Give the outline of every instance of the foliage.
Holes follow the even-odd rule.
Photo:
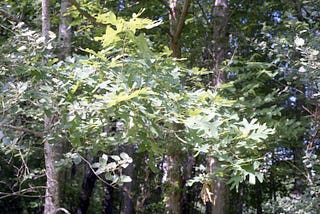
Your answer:
[[[147,201],[142,207],[148,212],[164,210],[163,194],[141,197],[144,191],[158,189],[164,192],[166,170],[163,161],[169,154],[167,149],[172,143],[177,151],[195,158],[194,173],[183,181],[189,185],[180,192],[200,195],[205,203],[211,200],[211,178],[223,180],[242,194],[243,189],[250,190],[242,196],[247,210],[258,209],[259,203],[265,213],[280,212],[296,213],[315,212],[319,203],[318,181],[319,115],[319,58],[318,5],[303,0],[304,12],[301,17],[289,4],[272,1],[257,5],[251,2],[229,1],[230,10],[228,56],[223,68],[229,80],[218,89],[212,89],[206,85],[213,73],[202,68],[207,67],[210,60],[211,36],[210,19],[212,6],[210,1],[195,1],[190,8],[190,13],[185,22],[184,34],[181,40],[184,60],[170,59],[171,52],[166,46],[165,32],[168,27],[166,6],[154,1],[78,1],[81,10],[74,5],[69,9],[73,19],[75,54],[61,61],[55,56],[57,39],[52,31],[46,44],[35,26],[39,26],[39,18],[34,20],[40,5],[25,0],[19,7],[14,1],[6,1],[0,5],[7,12],[13,14],[33,14],[13,27],[8,19],[3,19],[0,24],[8,30],[1,34],[0,69],[0,111],[1,169],[0,198],[5,200],[16,195],[20,212],[41,212],[42,203],[26,197],[40,197],[45,193],[44,180],[43,139],[48,138],[52,144],[61,141],[66,148],[63,158],[58,164],[61,170],[76,165],[77,169],[86,164],[103,181],[107,180],[120,192],[129,181],[136,185],[131,197]],[[73,201],[79,193],[81,178],[77,178],[67,187]],[[43,132],[44,115],[54,115],[50,132]],[[213,157],[222,164],[212,172],[205,161]],[[94,200],[103,201],[103,186],[97,185]],[[58,19],[56,15],[59,4],[52,6],[53,26],[57,25]],[[125,145],[134,146],[133,154],[120,151]],[[134,165],[136,172],[132,177],[126,175],[125,170]],[[295,194],[298,179],[303,181],[303,191]],[[186,166],[182,165],[180,174],[184,176]],[[96,157],[98,161],[91,161],[90,156]],[[10,205],[5,212],[13,212]],[[195,199],[191,203],[201,206]],[[141,5],[149,5],[144,11]],[[158,22],[144,17],[153,17]],[[71,205],[74,212],[76,205]]]

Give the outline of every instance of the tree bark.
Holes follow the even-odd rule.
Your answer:
[[[47,182],[46,180],[45,204],[44,207],[44,213],[49,214],[54,214],[59,212],[60,206],[61,194],[60,196],[61,191],[61,187],[63,182],[62,170],[58,169],[55,164],[62,158],[63,150],[63,142],[55,142],[51,143],[48,139],[49,135],[45,137],[44,147],[45,165]],[[53,123],[54,116],[45,115],[45,125],[44,123],[45,130],[48,134],[50,131],[50,129]]]
[[[56,153],[56,145],[50,143],[48,138],[50,136],[45,136],[44,147],[45,165],[47,182],[46,180],[45,204],[44,205],[44,213],[49,214],[54,214],[58,212],[59,206],[59,188],[58,175],[57,170],[55,166],[55,162],[57,159],[59,153]],[[42,0],[42,36],[47,40],[49,36],[50,26],[50,0]],[[44,121],[44,125],[45,133],[48,135],[50,131],[54,117],[51,115],[45,115]]]
[[[213,47],[211,51],[212,59],[213,60],[212,67],[213,71],[214,69],[213,86],[217,88],[226,81],[225,74],[221,69],[220,70],[223,61],[225,60],[227,43],[228,43],[227,30],[228,17],[227,14],[227,4],[228,4],[227,0],[215,0],[214,3],[212,11],[212,35]]]
[[[134,213],[133,206],[132,194],[133,190],[133,179],[132,182],[124,183],[123,188],[124,189],[123,194],[123,205],[124,203],[123,212],[125,214],[130,214]],[[130,176],[132,179],[133,177],[133,172],[134,168],[133,164],[129,164],[129,166],[123,170],[124,174]],[[133,145],[128,145],[126,146],[125,147],[125,152],[131,157],[132,157],[134,149]]]
[[[166,213],[171,214],[178,214],[182,213],[182,187],[181,166],[181,160],[182,158],[180,149],[176,147],[177,142],[169,142],[168,148],[167,163],[167,184],[168,186],[166,198],[166,208],[165,206]]]
[[[186,17],[191,0],[184,0],[183,6],[179,1],[180,0],[169,0],[169,12],[170,32],[170,41],[169,45],[171,50],[172,50],[172,57],[181,58],[181,53],[180,38],[183,28]]]
[[[144,165],[140,165],[140,167],[144,167],[144,171],[143,172],[145,176],[143,180],[144,181],[139,184],[139,190],[138,195],[135,206],[135,212],[138,213],[142,214],[146,213],[146,209],[145,202],[149,199],[151,195],[150,186],[150,177],[151,171],[148,165],[147,166],[148,158],[144,156],[141,160],[140,158],[140,162],[145,163]],[[160,189],[158,196],[160,195],[160,199],[158,200],[161,200],[161,196],[162,192]],[[159,188],[155,189],[157,190],[152,190],[158,192]]]
[[[212,67],[214,74],[212,81],[213,88],[217,88],[226,81],[225,74],[221,69],[222,62],[225,60],[227,45],[228,41],[227,34],[227,25],[228,21],[227,10],[228,0],[215,0],[213,4],[212,13],[212,48],[211,52],[212,58]],[[213,201],[211,209],[211,214],[222,214],[227,213],[228,199],[228,189],[225,183],[222,178],[220,179],[213,179]],[[209,158],[209,163],[210,171],[212,172],[221,165],[215,158]]]
[[[168,186],[166,198],[166,203],[165,212],[172,214],[178,214],[182,213],[182,189],[181,158],[181,150],[176,146],[177,142],[168,142],[168,149],[166,161],[167,169],[167,182]],[[191,0],[184,0],[183,4],[178,0],[169,0],[167,5],[169,9],[170,40],[169,45],[172,52],[171,56],[177,58],[181,58],[181,52],[180,39],[186,17]]]
[[[59,49],[58,58],[63,60],[64,59],[69,55],[71,54],[71,27],[70,25],[72,20],[70,15],[67,15],[68,9],[71,5],[70,1],[68,0],[61,0],[60,16],[59,35]]]
[[[47,39],[49,34],[50,28],[50,0],[42,0],[42,31],[42,36],[43,36]]]
[[[44,213],[49,214],[55,214],[57,211],[59,207],[59,187],[58,178],[54,164],[54,160],[56,159],[54,150],[54,145],[50,144],[46,138],[44,145],[46,175],[47,180],[46,183],[45,203],[44,208]]]
[[[211,208],[211,213],[214,214],[223,214],[227,213],[228,190],[224,181],[222,179],[224,178],[217,178],[213,180],[213,187],[212,191],[213,195],[213,200]],[[215,173],[213,171],[220,167],[220,163],[214,158],[209,158],[209,166],[211,173]]]

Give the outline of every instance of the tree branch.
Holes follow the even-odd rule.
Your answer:
[[[0,123],[0,127],[8,128],[16,131],[20,131],[23,132],[28,133],[37,137],[42,138],[45,136],[42,132],[39,132],[28,129],[23,127],[19,127],[11,125],[7,125],[7,124]]]
[[[210,22],[206,13],[204,9],[199,1],[199,0],[196,1],[196,2],[198,5],[202,13],[204,18],[206,21],[207,25],[211,24],[210,23]]]
[[[75,6],[76,8],[80,13],[81,14],[89,20],[92,24],[100,26],[105,26],[105,25],[96,21],[96,18],[91,15],[86,11],[82,9],[80,4],[75,0],[69,0],[71,4]]]
[[[182,32],[185,20],[188,10],[189,6],[190,6],[191,0],[185,0],[184,3],[181,13],[180,15],[179,13],[180,16],[176,30],[174,36],[174,40],[178,39]]]
[[[1,8],[0,9],[0,15],[1,15],[7,19],[8,20],[16,23],[23,22],[26,26],[30,27],[34,27],[35,26],[31,24],[21,20],[14,16],[10,14],[5,10]]]
[[[9,20],[17,23],[21,22],[22,21],[12,15],[8,13],[8,12],[1,8],[0,9],[0,14]]]

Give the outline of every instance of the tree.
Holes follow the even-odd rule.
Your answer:
[[[59,176],[56,169],[55,165],[55,161],[61,158],[57,155],[61,153],[58,149],[59,145],[55,141],[52,146],[52,144],[49,140],[49,136],[45,137],[44,148],[45,159],[46,171],[46,178],[47,176],[46,191],[45,198],[44,213],[52,214],[57,212],[59,208],[60,197],[59,196],[59,187],[60,183],[58,181]],[[45,39],[45,42],[47,42],[49,38],[50,24],[50,1],[46,0],[42,0],[42,35]],[[54,121],[54,114],[50,115],[46,114],[44,116],[44,125],[45,133],[49,134],[52,125]]]
[[[43,19],[44,34],[41,28],[40,4],[26,0],[18,4],[14,1],[7,0],[0,5],[1,26],[0,43],[0,140],[1,156],[0,209],[7,213],[40,213],[44,212],[95,213],[107,212],[176,213],[235,213],[312,212],[317,209],[319,198],[318,184],[319,154],[318,72],[319,68],[318,14],[319,4],[294,0],[294,8],[286,2],[212,1],[98,1],[69,0],[43,7],[52,18]],[[72,35],[72,55],[70,53]]]

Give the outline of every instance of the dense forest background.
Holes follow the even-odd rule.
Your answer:
[[[37,0],[2,0],[0,6],[0,213],[107,213],[170,213],[174,214],[209,213],[216,214],[235,213],[319,213],[320,207],[320,131],[320,1],[316,0],[140,0],[94,0]]]

